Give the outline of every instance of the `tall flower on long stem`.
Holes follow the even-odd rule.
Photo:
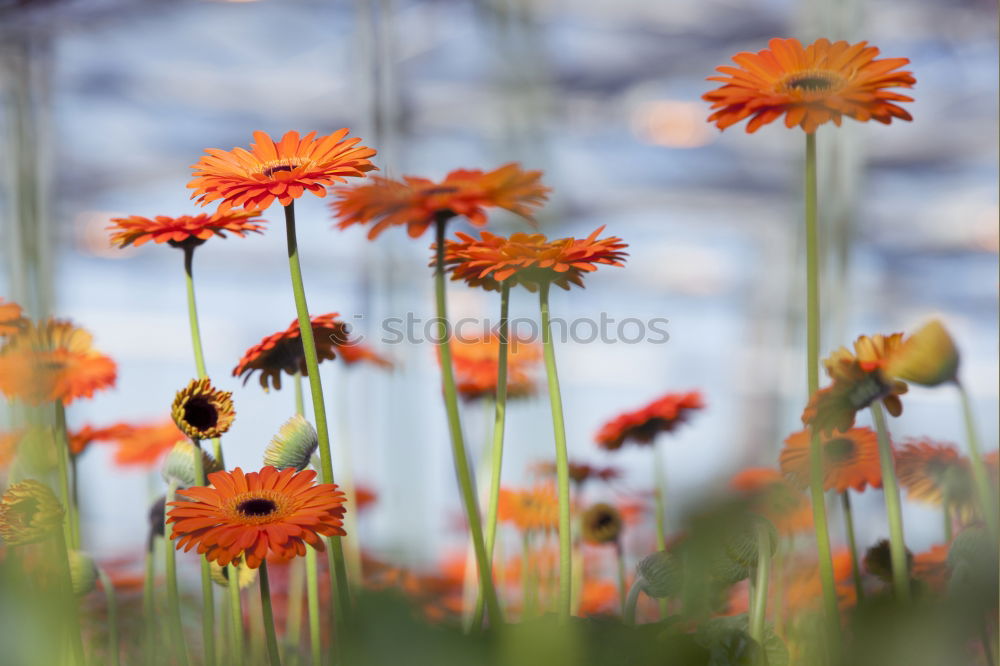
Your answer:
[[[193,167],[194,178],[188,185],[201,205],[218,201],[220,212],[235,208],[256,208],[264,210],[276,200],[284,207],[288,258],[294,298],[308,374],[318,437],[323,483],[332,483],[334,478],[326,413],[315,344],[299,260],[294,201],[307,191],[324,198],[328,186],[347,182],[347,178],[361,177],[376,168],[369,159],[375,155],[374,149],[360,145],[360,138],[346,138],[350,130],[344,128],[319,138],[314,131],[300,138],[298,132],[289,131],[277,142],[264,132],[256,131],[249,151],[238,147],[230,151],[211,149]],[[329,552],[331,575],[336,611],[335,622],[344,622],[349,611],[350,598],[342,546],[339,539],[333,538]]]
[[[484,231],[478,239],[459,233],[459,241],[449,241],[444,247],[443,261],[449,265],[456,279],[464,280],[471,285],[489,288],[518,285],[539,294],[543,353],[547,377],[556,453],[560,554],[559,594],[557,611],[561,621],[567,621],[571,611],[572,565],[572,550],[569,464],[562,402],[551,329],[549,298],[550,289],[553,284],[567,290],[573,285],[583,286],[583,276],[603,265],[624,266],[626,244],[616,237],[599,238],[603,226],[584,239],[564,238],[550,241],[544,235],[516,233],[507,239]],[[438,248],[444,243],[443,235],[438,238]]]
[[[896,119],[910,120],[912,116],[897,103],[913,100],[888,88],[911,88],[916,83],[912,73],[898,69],[910,62],[905,58],[876,59],[880,50],[863,42],[853,44],[843,41],[831,42],[824,38],[804,47],[797,39],[774,39],[769,41],[769,48],[755,53],[740,53],[732,57],[737,66],[721,66],[717,68],[721,75],[708,78],[724,85],[703,95],[703,99],[711,103],[713,111],[708,120],[723,129],[749,118],[746,130],[750,133],[783,116],[786,128],[800,127],[805,135],[805,216],[807,316],[807,383],[809,395],[814,395],[819,387],[819,264],[815,130],[830,121],[839,126],[844,116],[863,122],[874,120],[887,124]],[[820,574],[823,585],[824,610],[832,651],[838,651],[840,629],[822,482],[822,465],[818,435],[813,433],[810,449],[810,483]]]
[[[548,188],[540,183],[540,171],[524,171],[516,164],[508,164],[489,172],[463,169],[452,171],[440,182],[418,177],[406,177],[401,181],[377,178],[369,185],[337,189],[338,199],[332,207],[341,229],[356,225],[371,225],[368,236],[373,239],[390,226],[405,226],[411,238],[421,237],[432,225],[435,229],[435,253],[433,261],[438,329],[436,340],[440,352],[443,390],[454,462],[477,564],[480,591],[492,620],[498,622],[502,617],[491,573],[491,558],[485,544],[477,498],[474,491],[461,424],[450,342],[451,334],[447,322],[445,240],[447,222],[456,217],[464,217],[475,226],[483,226],[487,220],[486,209],[499,207],[531,220],[532,211],[547,199]],[[502,431],[506,398],[501,401],[497,394],[495,426]],[[497,466],[502,457],[502,448],[496,447],[492,463]],[[500,354],[506,357],[506,345],[501,345]]]

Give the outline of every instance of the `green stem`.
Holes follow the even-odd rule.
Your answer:
[[[624,617],[627,602],[627,592],[628,594],[624,549],[620,539],[615,542],[615,549],[617,564],[618,584],[621,608]]]
[[[320,631],[319,597],[318,590],[318,560],[315,548],[307,547],[306,554],[307,600],[310,642],[310,650],[313,664],[318,665],[322,663],[322,639]]]
[[[145,571],[143,591],[144,626],[145,648],[145,664],[153,663],[156,646],[157,624],[155,620],[155,600],[154,596],[155,570],[154,552],[155,546],[155,535],[151,534],[149,541],[149,546],[145,554]]]
[[[211,577],[210,565],[208,559],[204,556],[199,558],[201,567],[202,609],[202,624],[204,662],[206,666],[211,666],[215,664],[216,651],[215,630],[215,610],[213,584]],[[199,442],[195,441],[196,450],[194,456],[194,469],[196,482],[202,486],[208,486],[205,474],[203,458]]]
[[[853,580],[855,588],[857,601],[862,601],[864,597],[862,578],[857,550],[852,508],[848,489],[841,493],[842,504],[845,523],[845,528],[851,560]]]
[[[998,526],[998,516],[997,499],[992,489],[982,456],[969,394],[962,383],[956,382],[960,395],[967,436],[970,461],[975,489],[977,494],[983,517],[995,542],[1000,532],[1000,526]]]
[[[301,642],[301,628],[303,600],[305,585],[305,559],[296,557],[290,564],[290,573],[288,587],[288,604],[286,621],[285,642],[289,648],[297,652]]]
[[[234,564],[228,564],[227,569],[228,608],[229,612],[232,654],[231,658],[234,665],[243,663],[244,643],[244,633],[242,605],[239,581],[239,570]]]
[[[314,336],[306,298],[298,252],[294,206],[294,202],[284,207],[288,258],[293,292],[313,406],[313,414],[319,442],[318,446],[321,464],[322,483],[334,483],[334,478],[327,420]],[[334,605],[334,627],[347,623],[350,606],[350,594],[342,545],[340,536],[329,537],[328,557],[330,566],[331,599]]]
[[[630,589],[625,602],[623,617],[625,625],[635,625],[636,611],[638,600],[641,590],[642,577],[637,575]]]
[[[349,419],[351,409],[346,397],[350,395],[348,367],[346,364],[338,369],[337,375],[340,379],[340,394],[345,398],[338,402],[338,418],[342,435],[338,449],[339,457],[341,488],[345,495],[348,507],[357,507],[357,496],[351,447],[350,424]],[[362,586],[362,561],[358,525],[358,510],[348,510],[344,517],[344,529],[347,534],[342,540],[344,546],[348,579],[351,586],[356,589]]]
[[[944,524],[944,532],[945,542],[950,544],[954,535],[954,531],[951,507],[951,503],[948,494],[946,490],[943,492],[942,505]]]
[[[764,643],[764,632],[768,595],[768,590],[771,566],[771,546],[770,533],[766,525],[757,524],[757,546],[758,560],[756,570],[756,576],[753,587],[754,595],[750,615],[750,637],[763,647]]]
[[[70,567],[70,552],[63,530],[54,530],[55,538],[56,556],[59,561],[59,574],[61,578],[61,587],[64,594],[60,600],[64,605],[66,616],[64,620],[64,626],[67,632],[74,666],[86,666],[79,616],[78,602],[73,591]]]
[[[175,546],[172,539],[172,527],[171,523],[165,523],[165,560],[168,613],[168,624],[170,632],[170,650],[175,653],[182,664],[187,664],[187,655],[181,622],[175,551]],[[171,481],[166,494],[166,507],[165,516],[169,511],[169,503],[175,501],[176,484]]]
[[[66,518],[64,522],[64,537],[69,548],[74,550],[80,548],[79,519],[77,506],[74,498],[75,494],[72,489],[73,482],[70,478],[69,467],[69,445],[64,404],[60,401],[55,402],[55,419],[57,442],[56,456],[61,498],[66,509]]]
[[[119,637],[117,605],[115,591],[111,579],[102,568],[97,568],[98,574],[105,592],[108,614],[108,651],[110,660],[109,662],[110,666],[118,666],[119,662]]]
[[[817,162],[815,133],[807,133],[806,138],[805,183],[805,198],[807,315],[807,377],[809,396],[815,395],[819,387],[820,306],[817,188]],[[818,562],[823,594],[823,605],[828,635],[827,642],[831,650],[832,661],[836,662],[840,644],[840,624],[834,580],[831,549],[823,487],[823,466],[820,440],[817,432],[813,431],[810,442],[810,484]]]
[[[534,579],[534,571],[531,565],[532,560],[531,555],[531,541],[530,532],[526,530],[522,533],[522,560],[521,567],[522,589],[522,614],[521,621],[531,618],[535,615],[536,607],[536,594],[537,590]]]
[[[302,375],[296,371],[293,376],[293,380],[296,414],[299,415],[304,416],[304,397]]]
[[[572,577],[572,556],[569,471],[567,446],[562,402],[556,364],[554,345],[551,330],[549,299],[549,283],[543,283],[539,290],[544,357],[548,386],[556,452],[557,487],[559,505],[559,540],[560,566],[557,614],[561,622],[567,622],[570,614]]]
[[[487,559],[492,571],[497,530],[499,494],[501,483],[507,395],[509,331],[509,301],[510,285],[505,280],[501,285],[498,364],[496,394],[494,409],[494,421],[491,454],[491,474],[486,523],[486,543]],[[484,597],[479,594],[472,626],[480,626],[483,613]]]
[[[903,529],[900,494],[894,468],[894,461],[885,416],[880,402],[875,401],[870,406],[877,433],[879,453],[890,540],[890,552],[894,590],[897,600],[902,603],[907,603],[910,598],[910,590],[909,575]]]
[[[266,560],[263,560],[259,568],[259,575],[260,595],[262,606],[262,615],[266,637],[270,666],[281,666],[281,662],[276,635],[271,601],[268,568]]]
[[[439,217],[436,226],[436,249],[435,290],[438,331],[436,341],[440,353],[443,390],[455,469],[475,554],[479,580],[480,592],[485,598],[485,602],[490,621],[496,626],[503,620],[493,582],[485,545],[477,497],[473,486],[461,424],[450,342],[450,333],[447,321],[447,309],[444,256],[446,218]]]
[[[666,514],[665,510],[666,490],[666,479],[664,467],[664,456],[661,448],[654,443],[653,447],[654,465],[654,505],[656,528],[656,535],[657,551],[666,551]],[[666,619],[669,614],[668,598],[660,598],[658,602],[661,619]]]

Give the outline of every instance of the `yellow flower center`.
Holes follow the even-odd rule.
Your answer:
[[[842,77],[833,72],[821,70],[808,70],[801,72],[796,72],[784,78],[778,85],[778,89],[787,92],[795,91],[805,93],[816,93],[827,92],[840,87],[843,83]]]

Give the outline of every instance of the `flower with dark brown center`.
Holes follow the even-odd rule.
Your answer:
[[[851,428],[845,432],[832,435],[820,434],[820,441],[824,474],[824,489],[844,492],[851,488],[861,493],[868,486],[879,488],[883,485],[876,433],[869,428]],[[785,441],[785,446],[779,457],[781,472],[797,487],[807,487],[809,483],[810,430],[803,430],[790,435]]]
[[[208,378],[192,380],[184,389],[177,392],[170,414],[178,428],[189,437],[195,440],[218,438],[229,429],[235,417],[231,393],[214,388]]]
[[[685,393],[670,393],[637,410],[623,413],[603,425],[595,437],[599,447],[609,450],[619,449],[626,441],[632,441],[638,444],[652,444],[656,436],[662,432],[672,432],[680,425],[686,422],[691,413],[704,408],[704,402],[699,392],[692,391]]]
[[[583,539],[594,544],[618,543],[623,527],[623,519],[621,514],[614,506],[604,503],[598,503],[589,507],[583,514],[581,518],[581,526]]]

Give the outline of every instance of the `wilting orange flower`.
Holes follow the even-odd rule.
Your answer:
[[[228,431],[235,417],[231,392],[217,390],[208,378],[191,380],[185,388],[178,391],[172,404],[171,415],[177,427],[189,437],[195,440],[216,438]]]
[[[500,488],[498,508],[498,517],[500,521],[514,524],[517,528],[523,531],[529,531],[540,530],[545,531],[557,529],[559,519],[558,515],[559,509],[558,500],[554,488],[550,483],[523,490],[517,490],[506,488]]]
[[[231,472],[219,471],[208,475],[210,487],[192,487],[177,492],[191,501],[171,501],[167,522],[172,524],[177,549],[189,550],[196,545],[198,553],[223,567],[241,556],[250,568],[258,568],[269,552],[284,559],[305,554],[306,543],[321,551],[325,549],[320,536],[343,535],[344,496],[335,484],[314,484],[316,473],[312,470],[295,471],[291,468],[279,471],[272,467],[245,474],[238,467]]]
[[[129,431],[122,433],[113,443],[115,447],[113,459],[117,465],[125,467],[132,466],[153,467],[179,442],[187,442],[186,436],[175,424],[172,420],[166,420],[158,423],[131,425]]]
[[[406,176],[400,181],[375,176],[370,183],[351,188],[343,187],[334,190],[339,199],[331,204],[335,215],[340,221],[337,227],[344,229],[356,224],[372,224],[368,237],[372,239],[391,226],[406,226],[409,237],[417,238],[439,219],[443,221],[455,216],[463,216],[478,227],[487,223],[486,208],[500,207],[531,220],[532,209],[543,204],[550,190],[540,183],[541,171],[523,171],[518,164],[511,163],[489,172],[461,169],[450,172],[440,183],[424,178]]]
[[[134,428],[131,424],[118,423],[107,427],[97,428],[87,425],[69,433],[69,445],[70,453],[74,456],[80,455],[93,442],[117,441],[133,434]]]
[[[844,431],[853,426],[857,412],[880,399],[891,416],[900,416],[903,406],[899,396],[909,391],[906,383],[887,375],[885,369],[902,345],[902,333],[896,333],[891,335],[860,336],[854,343],[854,354],[843,346],[822,362],[829,376],[833,381],[831,385],[816,392],[802,414],[803,424],[811,425],[824,432],[835,430]]]
[[[219,212],[211,215],[206,214],[188,215],[176,217],[158,216],[152,219],[140,216],[131,216],[123,218],[112,218],[112,224],[107,229],[111,234],[111,244],[123,249],[129,245],[140,246],[149,241],[160,243],[166,242],[175,247],[194,247],[200,245],[213,236],[224,238],[226,230],[243,238],[248,232],[259,232],[263,230],[262,220],[258,219],[260,211],[252,210]]]
[[[500,337],[491,331],[488,335],[471,338],[451,338],[454,369],[459,392],[466,401],[495,396],[499,373],[499,353]],[[538,345],[511,337],[508,344],[507,389],[507,398],[517,398],[531,396],[536,390],[535,382],[531,372],[541,359],[541,353]]]
[[[22,308],[17,304],[12,302],[8,302],[0,297],[0,337],[17,334],[26,326],[27,322],[22,315]]]
[[[232,376],[242,376],[245,384],[255,371],[261,371],[260,384],[265,390],[281,388],[281,373],[308,375],[298,320],[293,320],[287,329],[268,336],[246,351],[232,372]],[[381,367],[391,367],[391,361],[379,355],[374,350],[349,337],[349,325],[339,319],[336,312],[314,316],[311,320],[318,361],[321,362],[334,359],[339,354],[344,362],[350,365],[367,361]]]
[[[593,479],[608,482],[620,478],[622,474],[620,469],[613,467],[598,467],[585,463],[569,461],[568,465],[570,480],[578,486],[582,486],[587,481]],[[557,473],[557,467],[555,461],[543,461],[535,464],[532,469],[536,473],[543,476],[555,477]]]
[[[808,499],[800,489],[796,489],[787,483],[779,470],[772,468],[746,468],[730,479],[730,488],[747,497],[751,510],[769,519],[779,532],[787,535],[811,529],[813,525],[812,509]]]
[[[116,363],[93,348],[91,334],[67,321],[51,319],[38,323],[29,322],[21,333],[10,338],[0,350],[0,390],[10,398],[21,399],[33,405],[58,400],[67,405],[79,398],[89,398],[97,391],[112,387],[116,379]]]
[[[597,238],[605,227],[601,226],[585,239],[563,238],[550,241],[542,234],[516,233],[507,238],[482,231],[479,239],[460,232],[456,234],[460,240],[445,240],[445,262],[454,280],[464,280],[471,286],[494,290],[500,290],[499,283],[505,282],[511,287],[521,285],[534,293],[542,284],[553,284],[567,290],[573,285],[583,287],[583,275],[596,271],[599,265],[623,266],[627,255],[623,250],[628,246],[618,237]]]
[[[961,455],[954,445],[925,440],[908,442],[895,456],[895,468],[900,485],[906,489],[908,498],[914,501],[939,505],[943,504],[946,493],[949,507],[964,511],[972,508],[976,501],[972,491],[972,480],[970,462],[965,456]]]
[[[707,118],[722,130],[751,116],[746,129],[750,133],[784,115],[786,127],[800,126],[806,133],[813,133],[821,125],[831,121],[839,126],[844,115],[862,122],[874,120],[887,124],[894,118],[912,120],[912,116],[895,102],[913,102],[911,97],[887,90],[891,88],[910,88],[917,82],[909,71],[896,71],[910,62],[907,58],[876,59],[879,49],[860,42],[852,45],[845,41],[831,42],[824,37],[804,48],[798,39],[770,39],[769,48],[756,53],[742,52],[732,58],[739,67],[721,66],[716,69],[725,76],[712,76],[707,80],[720,82],[725,85],[702,96],[716,110]]]
[[[846,492],[850,487],[861,493],[868,485],[880,489],[882,481],[876,433],[869,428],[853,428],[833,436],[821,435],[820,439],[823,455],[824,489]],[[804,430],[791,434],[785,441],[785,448],[781,451],[779,459],[782,473],[794,484],[804,487],[809,485],[809,466],[810,430]]]
[[[619,415],[605,424],[596,435],[597,444],[607,450],[617,450],[627,441],[633,441],[639,444],[651,444],[659,433],[672,431],[685,422],[692,411],[703,409],[705,405],[700,393],[695,391],[684,393],[673,393],[667,394],[640,409]]]
[[[276,198],[282,206],[288,206],[307,190],[320,197],[325,197],[329,185],[346,182],[347,177],[363,177],[365,173],[377,168],[367,159],[375,155],[375,150],[358,145],[360,138],[344,139],[350,130],[345,128],[329,135],[316,138],[316,132],[311,132],[300,139],[298,132],[289,131],[276,143],[266,132],[253,132],[255,143],[250,145],[250,151],[237,147],[230,151],[207,149],[207,154],[192,166],[195,176],[188,186],[201,205],[220,200],[219,211],[224,212],[233,207],[266,210]]]

